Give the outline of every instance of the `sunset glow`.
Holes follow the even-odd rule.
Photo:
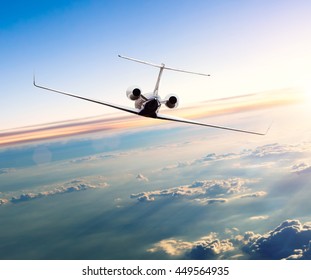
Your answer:
[[[38,127],[32,127],[17,129],[6,132],[0,132],[0,146],[7,146],[45,140],[63,138],[71,136],[82,135],[87,133],[104,132],[108,133],[113,131],[117,132],[122,130],[137,129],[147,126],[155,126],[167,123],[159,120],[148,119],[141,117],[116,114],[109,117],[100,117],[96,118],[75,120],[68,122],[62,122],[51,125],[42,125]],[[230,114],[252,111],[274,107],[281,106],[302,102],[306,99],[301,91],[292,89],[284,89],[282,90],[272,91],[231,98],[208,101],[196,105],[177,109],[179,110],[166,110],[165,114],[173,114],[180,117],[196,119],[217,116],[224,116]]]

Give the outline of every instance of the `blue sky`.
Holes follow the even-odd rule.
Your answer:
[[[130,105],[124,94],[127,87],[136,83],[147,91],[152,90],[157,73],[155,69],[118,59],[118,53],[158,63],[163,62],[170,66],[191,70],[212,73],[212,78],[206,78],[184,75],[179,73],[165,73],[160,88],[164,95],[172,92],[178,94],[181,99],[180,106],[204,100],[288,87],[309,87],[308,78],[311,63],[309,27],[311,26],[310,11],[311,5],[309,1],[134,1],[7,1],[1,4],[0,37],[0,51],[1,61],[0,72],[2,79],[0,90],[2,105],[0,124],[1,130],[41,123],[58,121],[108,113],[111,109],[36,90],[31,83],[34,69],[39,83],[99,99]]]

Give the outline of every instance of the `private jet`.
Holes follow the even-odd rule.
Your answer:
[[[211,76],[208,74],[200,73],[182,70],[181,69],[171,68],[162,63],[160,65],[136,59],[124,56],[118,55],[121,58],[147,65],[159,68],[159,72],[154,90],[151,93],[143,94],[141,88],[137,86],[131,86],[126,91],[126,96],[132,101],[134,101],[135,108],[131,108],[107,102],[92,99],[43,86],[36,83],[35,74],[33,78],[33,83],[35,87],[46,90],[72,97],[95,103],[110,107],[130,113],[145,117],[190,124],[225,130],[258,135],[266,135],[269,129],[264,133],[221,126],[203,123],[187,119],[180,118],[170,115],[160,114],[159,111],[163,103],[168,108],[173,109],[178,107],[179,99],[177,95],[171,94],[167,95],[163,100],[159,95],[159,86],[163,71],[168,70],[203,76]]]

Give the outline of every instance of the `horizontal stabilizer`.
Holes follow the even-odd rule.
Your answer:
[[[168,67],[165,66],[165,64],[156,64],[140,60],[124,56],[118,55],[118,57],[129,60],[140,63],[151,66],[168,70],[180,72],[191,74],[206,76],[210,76],[210,74],[201,73],[189,71]]]

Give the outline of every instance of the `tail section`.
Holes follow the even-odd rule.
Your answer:
[[[160,81],[161,79],[162,73],[164,69],[174,71],[181,72],[185,73],[198,75],[205,76],[210,76],[210,74],[206,74],[202,73],[188,71],[174,68],[166,67],[163,63],[159,65],[157,64],[152,63],[136,59],[124,56],[118,55],[118,57],[132,61],[147,65],[155,67],[160,68],[160,69],[155,87],[153,93],[153,94],[157,96],[158,94]]]

